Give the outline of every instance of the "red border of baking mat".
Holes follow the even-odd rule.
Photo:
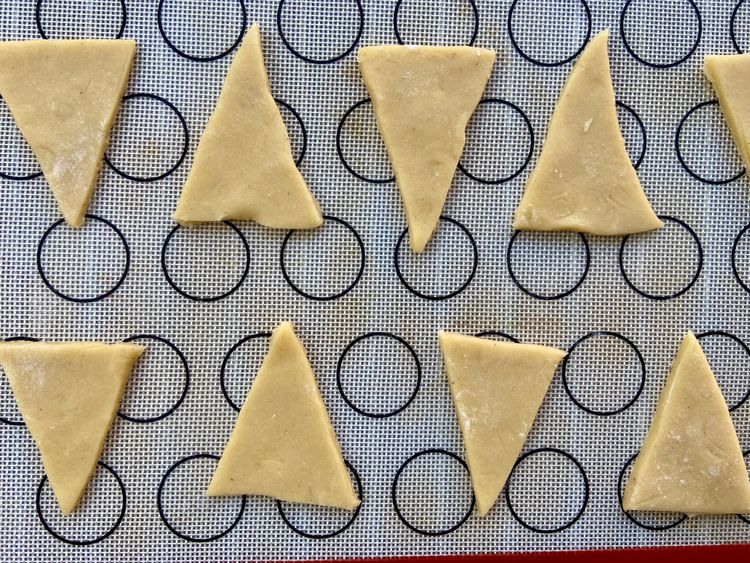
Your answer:
[[[636,559],[638,563],[659,562],[678,560],[682,562],[698,562],[725,561],[733,557],[738,557],[740,561],[750,561],[750,543],[744,544],[685,546],[579,551],[506,553],[438,556],[401,557],[387,558],[348,559],[343,562],[362,563],[370,562],[377,563],[482,563],[503,562],[524,563],[574,561],[578,563],[633,563]]]

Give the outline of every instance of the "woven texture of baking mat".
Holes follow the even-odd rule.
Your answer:
[[[743,230],[750,219],[750,187],[701,67],[704,54],[750,49],[750,3],[721,0],[587,0],[442,0],[163,0],[5,0],[0,8],[0,40],[129,36],[138,42],[137,58],[87,221],[79,231],[57,223],[60,214],[29,150],[0,102],[0,338],[135,340],[146,344],[102,456],[102,463],[75,515],[63,519],[45,482],[38,454],[20,419],[5,377],[0,385],[0,561],[202,560],[321,558],[737,542],[750,540],[750,523],[737,516],[686,519],[671,514],[624,514],[618,503],[618,477],[641,444],[674,355],[684,332],[709,333],[701,339],[730,407],[744,451],[750,449],[750,356],[750,293],[750,238]],[[396,43],[399,36],[405,43],[473,44],[497,50],[497,61],[482,104],[469,125],[467,145],[434,240],[418,258],[399,240],[404,228],[402,207],[356,64],[356,50],[363,45]],[[590,35],[609,26],[612,73],[623,134],[648,196],[666,226],[657,232],[622,239],[562,234],[523,233],[513,238],[510,219],[546,133],[547,122],[573,59]],[[268,71],[303,172],[328,219],[322,229],[289,235],[245,223],[174,230],[171,215],[246,20],[261,24]],[[267,349],[267,332],[286,319],[293,321],[307,349],[346,458],[360,478],[363,503],[354,520],[344,512],[278,504],[267,498],[205,499],[203,492],[236,418],[236,412]],[[461,444],[436,338],[440,328],[473,334],[492,330],[525,341],[573,350],[564,369],[557,372],[508,487],[486,519],[470,515],[471,495]]]

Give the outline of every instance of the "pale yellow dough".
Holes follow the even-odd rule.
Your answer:
[[[0,344],[0,362],[9,381],[24,421],[40,452],[44,469],[62,512],[67,515],[75,509],[97,465],[106,439],[134,364],[143,351],[143,347],[130,344],[108,344],[93,342],[59,343],[8,342]]]
[[[208,496],[247,495],[263,495],[286,501],[334,507],[351,510],[357,507],[359,502],[354,490],[324,403],[317,388],[314,375],[303,346],[295,334],[291,323],[285,321],[273,331],[268,353],[251,387],[207,491]]]
[[[688,333],[683,340],[659,400],[654,418],[623,495],[623,509],[630,510],[683,512],[690,515],[750,513],[750,484],[739,442],[724,398],[698,341],[692,333]]]
[[[359,67],[365,84],[370,94],[377,123],[392,163],[406,214],[411,247],[416,253],[424,250],[438,223],[460,157],[464,149],[466,127],[482,96],[495,60],[495,51],[469,47],[381,46],[361,48],[358,54]]]
[[[199,142],[194,161],[174,214],[174,219],[181,224],[235,220],[251,220],[268,227],[290,229],[307,229],[320,226],[323,222],[320,209],[295,164],[287,131],[272,94],[264,63],[259,27],[255,23],[248,32],[229,69],[215,109]]]
[[[110,131],[127,84],[136,49],[135,40],[34,40],[24,41],[0,42],[0,93],[38,161],[66,222],[73,226],[81,226],[95,187],[102,159],[108,144]]]
[[[711,82],[717,94],[721,110],[727,121],[736,145],[740,152],[745,168],[750,170],[750,54],[738,54],[736,55],[707,55],[704,60],[704,72]]]
[[[566,353],[558,349],[537,345],[502,342],[441,331],[439,336],[445,367],[462,435],[478,513],[483,517],[494,505],[518,457],[557,367]]]
[[[574,231],[605,235],[624,235],[657,229],[663,224],[651,208],[627,153],[619,127],[608,59],[608,31],[604,30],[593,38],[571,71],[549,123],[547,135],[538,163],[528,179],[523,196],[516,210],[513,227],[522,230],[555,231]]]

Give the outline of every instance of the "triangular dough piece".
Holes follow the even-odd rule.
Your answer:
[[[251,387],[207,491],[208,496],[249,495],[263,495],[286,501],[335,507],[351,510],[359,504],[324,403],[317,387],[314,375],[303,346],[295,334],[291,323],[285,321],[273,331],[267,355]]]
[[[492,508],[506,481],[517,459],[558,365],[566,353],[557,349],[543,346],[496,341],[441,331],[439,338],[447,375],[465,447],[478,513],[482,517]]]
[[[63,513],[67,515],[74,510],[84,492],[100,458],[104,443],[120,403],[121,397],[133,367],[144,347],[130,344],[108,344],[93,342],[59,343],[9,342],[0,344],[0,362],[8,378],[24,421],[39,450],[46,474]]]
[[[267,227],[289,229],[307,229],[321,226],[323,220],[318,203],[310,192],[294,160],[288,134],[272,93],[264,62],[259,27],[256,23],[250,29],[231,64],[216,106],[198,145],[194,161],[174,214],[174,219],[181,224],[235,220],[251,220]]]
[[[592,39],[571,71],[550,121],[546,139],[536,167],[529,177],[513,223],[514,229],[546,231],[574,231],[605,235],[622,235],[648,231],[661,227],[662,223],[651,208],[627,153],[619,127],[608,57],[608,31],[604,30]]]
[[[704,58],[704,72],[711,82],[717,94],[721,110],[727,121],[736,145],[740,152],[745,168],[750,171],[750,54],[738,54],[736,55],[709,55]]]
[[[102,159],[108,144],[110,131],[127,84],[136,50],[136,43],[132,40],[34,40],[24,41],[0,42],[0,93],[33,152],[68,224],[81,226],[96,184]]]
[[[429,241],[438,223],[459,160],[464,148],[466,127],[482,96],[495,60],[495,51],[468,47],[381,46],[361,48],[358,54],[359,67],[372,101],[377,123],[393,166],[397,184],[401,194],[409,230],[411,249],[420,253]]]
[[[654,418],[623,495],[623,509],[630,510],[684,512],[690,515],[750,513],[750,484],[739,442],[724,398],[698,341],[692,333],[688,333],[683,340],[658,403]]]

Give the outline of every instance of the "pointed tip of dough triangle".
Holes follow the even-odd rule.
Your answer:
[[[487,515],[494,505],[498,497],[486,499],[480,499],[479,497],[475,497],[476,505],[476,512],[479,517],[483,517]]]
[[[85,491],[81,491],[80,496],[75,498],[71,497],[66,497],[56,496],[60,510],[66,516],[70,515],[74,511],[83,495]]]
[[[431,239],[433,232],[426,233],[419,229],[414,229],[410,227],[409,232],[409,243],[410,247],[414,253],[419,253],[423,252]]]
[[[287,337],[292,336],[296,339],[297,337],[294,325],[291,321],[282,321],[272,331],[274,335],[286,336]]]
[[[590,44],[597,44],[601,42],[608,43],[609,35],[609,28],[604,28],[596,34],[594,36],[590,41]]]
[[[68,225],[72,227],[80,227],[83,225],[89,202],[88,200],[75,204],[71,204],[57,200],[63,218]]]

